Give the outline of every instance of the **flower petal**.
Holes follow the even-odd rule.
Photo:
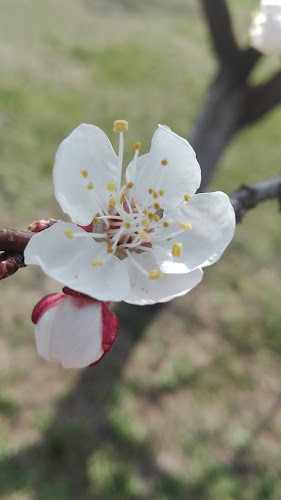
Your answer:
[[[63,141],[59,147],[56,155],[53,174],[56,200],[57,199],[63,211],[69,215],[73,222],[82,225],[86,225],[91,222],[95,214],[99,212],[101,205],[106,205],[109,198],[109,192],[106,187],[108,183],[113,183],[117,184],[121,175],[118,165],[118,160],[109,140],[102,130],[93,125],[85,124],[81,124]],[[91,189],[87,188],[90,184]]]
[[[115,256],[107,254],[107,244],[104,242],[97,242],[88,236],[84,237],[75,237],[76,234],[89,235],[84,230],[74,224],[61,222],[56,224],[32,237],[25,250],[25,260],[26,264],[35,264],[40,265],[46,274],[63,284],[69,287],[99,300],[121,301],[128,293],[129,287],[128,274],[124,262],[120,260]],[[92,260],[99,261],[104,261],[104,265],[92,265]],[[65,231],[70,231],[72,238],[66,236]]]
[[[195,152],[187,141],[171,131],[168,127],[160,125],[156,131],[152,139],[151,149],[147,157],[146,161],[139,174],[137,184],[133,189],[132,194],[138,203],[144,202],[147,197],[148,190],[151,189],[156,191],[163,190],[165,194],[161,198],[161,208],[171,208],[179,204],[184,198],[185,194],[193,195],[199,187],[201,179],[201,174],[199,165],[196,159]]]
[[[143,156],[138,157],[136,161],[131,161],[128,166],[126,170],[126,182],[132,182],[135,184],[137,181],[142,169],[146,162],[148,158],[148,154],[141,155]]]
[[[68,296],[66,296],[44,312],[35,326],[35,334],[37,350],[40,356],[49,361],[56,361],[61,363],[64,368],[80,368],[88,366],[92,363],[97,361],[102,357],[104,352],[102,346],[102,322],[101,303],[84,299],[78,299]]]
[[[159,236],[164,235],[178,230],[178,223],[182,221],[190,223],[192,228],[183,232],[179,235],[172,238],[171,242],[164,242],[163,245],[172,247],[174,243],[178,242],[182,244],[182,254],[180,258],[176,258],[175,261],[186,265],[189,270],[199,267],[207,266],[212,264],[218,260],[229,243],[233,236],[235,228],[235,216],[233,208],[227,195],[221,192],[215,192],[213,193],[202,193],[194,195],[182,208],[176,211],[173,215],[177,222],[172,223],[167,229],[162,228],[159,232]],[[165,264],[163,270],[166,272],[175,272],[175,268]]]
[[[124,300],[125,302],[138,305],[147,305],[159,302],[166,302],[176,297],[184,295],[197,285],[202,280],[203,272],[200,268],[184,274],[165,274],[160,278],[155,280],[151,280],[134,265],[131,260],[127,259],[126,260],[128,267],[130,283],[131,283],[129,295]],[[142,266],[147,272],[154,269],[159,269],[156,263],[154,256],[150,253],[141,253],[143,254],[138,254],[134,257],[138,264]]]

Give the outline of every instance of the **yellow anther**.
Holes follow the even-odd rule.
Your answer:
[[[163,223],[163,227],[167,228],[168,226],[169,228],[169,222],[168,221],[164,221]]]
[[[87,178],[88,174],[89,173],[85,170],[82,170],[81,173],[84,178]]]
[[[132,206],[136,206],[136,201],[133,199],[132,198],[131,205]]]
[[[90,190],[94,188],[93,184],[94,183],[90,182],[89,183],[87,186],[88,189]]]
[[[154,191],[153,195],[154,199],[157,199],[158,197],[158,195],[156,191]]]
[[[114,126],[113,131],[118,132],[124,132],[128,130],[128,122],[125,120],[117,120],[115,121],[114,122]]]
[[[165,191],[161,189],[160,191],[159,189],[159,195],[162,196],[164,195]]]
[[[132,188],[134,184],[133,185],[133,181],[132,183],[131,181],[127,183],[126,188],[128,189]]]
[[[136,150],[140,150],[141,147],[141,143],[138,141],[137,140],[134,144],[134,149]]]
[[[111,254],[114,253],[114,250],[112,246],[108,246],[107,251],[107,253]]]
[[[108,190],[112,192],[116,191],[116,187],[115,183],[111,182],[113,183],[108,183],[106,187],[107,187]]]
[[[109,203],[109,208],[113,208],[111,209],[115,208],[115,201],[114,200],[110,200]]]
[[[187,194],[185,194],[184,197],[185,201],[189,201],[191,198],[191,196]]]
[[[72,239],[73,237],[73,231],[70,229],[66,229],[64,232],[64,233],[68,238]]]
[[[181,257],[182,253],[182,249],[183,247],[182,243],[175,243],[172,248],[172,253],[173,257]]]
[[[192,225],[190,223],[186,222],[180,222],[178,225],[179,228],[186,230],[188,230],[192,229]]]
[[[170,237],[165,240],[167,241],[171,241],[172,239],[172,237]]]
[[[92,266],[100,266],[104,264],[104,261],[101,259],[93,259],[91,263]]]
[[[148,210],[146,209],[144,209],[143,212],[146,216],[148,214]]]
[[[168,162],[167,159],[163,159],[161,162],[162,165],[165,166],[169,163]]]
[[[153,220],[154,216],[154,214],[150,212],[147,214],[149,219],[152,220]]]
[[[142,225],[148,230],[149,230],[151,226],[150,223],[149,219],[143,219],[141,222]]]
[[[153,220],[157,222],[161,219],[160,218],[158,215],[154,214],[153,215]]]
[[[125,223],[124,221],[124,225],[128,230],[131,226],[130,222],[126,221]]]
[[[125,202],[125,197],[126,197],[128,193],[124,192],[123,192],[120,198],[120,202],[123,203]]]
[[[141,239],[141,241],[146,242],[150,241],[150,237],[148,233],[144,230],[139,230],[138,233]]]
[[[99,218],[95,216],[93,219],[93,222],[97,224],[98,222],[99,224],[100,220]]]
[[[152,194],[153,193],[153,189],[151,188],[149,188],[148,191],[149,194]]]
[[[153,280],[161,278],[163,274],[160,270],[152,270],[148,272],[148,278],[151,280]]]
[[[160,209],[160,205],[158,203],[154,203],[154,208],[155,210],[159,210]]]

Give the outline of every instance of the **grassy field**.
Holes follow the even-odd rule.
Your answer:
[[[281,496],[281,398],[280,385],[281,367],[280,250],[281,246],[280,217],[275,202],[268,202],[251,213],[237,230],[233,243],[217,265],[206,270],[203,283],[191,294],[170,303],[162,310],[119,306],[120,326],[118,341],[110,355],[97,367],[81,371],[65,371],[38,358],[34,343],[30,313],[33,306],[44,294],[59,290],[60,286],[43,275],[39,268],[26,268],[0,284],[0,500],[152,500],[279,500]],[[25,229],[32,220],[44,217],[64,217],[53,197],[52,168],[54,155],[60,141],[80,122],[94,123],[104,129],[117,147],[117,138],[111,130],[115,118],[127,118],[130,127],[126,137],[126,161],[131,158],[133,141],[140,140],[146,152],[157,123],[165,123],[179,134],[188,137],[210,80],[216,67],[197,0],[117,0],[10,0],[1,4],[0,34],[0,226]],[[281,113],[279,109],[237,137],[225,154],[211,188],[230,192],[242,183],[260,180],[280,171],[280,143]],[[230,0],[236,29],[242,43],[246,41],[251,10],[257,6],[257,1]],[[259,65],[254,77],[261,80],[278,62],[270,58]]]

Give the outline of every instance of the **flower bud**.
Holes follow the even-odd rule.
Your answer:
[[[109,308],[109,302],[101,302],[64,287],[64,293],[46,295],[35,307],[32,314],[32,320],[35,325],[35,336],[37,349],[40,356],[46,360],[58,362],[65,368],[81,368],[98,363],[106,352],[110,350],[116,338],[118,325],[118,320],[115,314]]]

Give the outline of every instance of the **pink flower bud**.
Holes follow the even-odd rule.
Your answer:
[[[54,224],[61,221],[59,221],[51,218],[49,219],[43,219],[35,221],[34,221],[28,226],[28,230],[35,233],[40,232],[48,228]]]
[[[65,368],[80,368],[96,364],[112,347],[117,334],[118,320],[115,314],[109,310],[109,303],[96,300],[65,287],[62,293],[50,294],[43,298],[34,308],[32,315],[32,320],[35,325],[35,332],[36,344],[39,355],[46,360],[58,362]]]

